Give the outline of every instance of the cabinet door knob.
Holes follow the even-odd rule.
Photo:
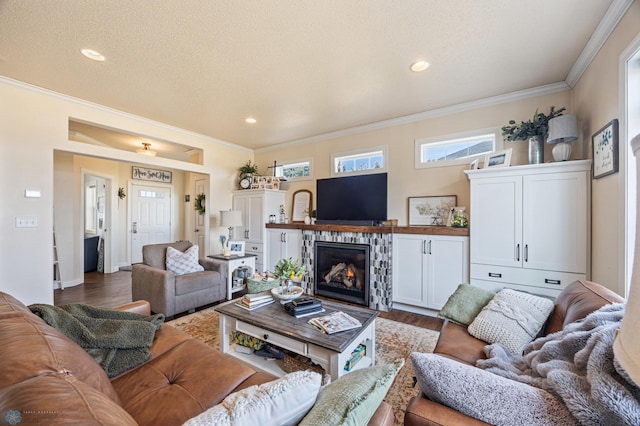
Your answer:
[[[496,278],[501,278],[502,276],[502,274],[500,273],[493,273],[489,272],[488,275],[489,277]]]
[[[520,244],[517,244],[516,249],[516,259],[519,263],[520,259]]]
[[[524,248],[524,261],[527,262],[528,262],[528,244],[526,244]]]
[[[549,284],[560,285],[561,285],[561,280],[551,279],[545,278],[545,283]]]
[[[431,255],[432,253],[432,242],[433,241],[429,240],[428,245],[428,254]]]
[[[263,336],[264,340],[268,340],[269,339],[269,335],[268,334],[264,334]]]

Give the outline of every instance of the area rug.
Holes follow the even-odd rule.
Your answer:
[[[432,352],[438,337],[439,332],[381,318],[376,318],[376,365],[388,364],[399,358],[405,359],[405,364],[398,374],[385,399],[393,407],[396,425],[403,425],[404,412],[409,400],[419,392],[416,384],[414,387],[414,373],[409,357],[412,352]],[[218,314],[213,307],[167,322],[172,326],[177,328],[213,347],[219,348],[218,334],[219,330]]]

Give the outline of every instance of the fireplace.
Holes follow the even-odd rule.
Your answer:
[[[366,244],[358,244],[316,241],[314,245],[314,294],[357,304],[369,306],[370,279],[369,275],[370,255],[370,246]]]

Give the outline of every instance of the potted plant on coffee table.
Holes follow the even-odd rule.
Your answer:
[[[299,283],[306,272],[305,269],[297,259],[290,258],[284,259],[285,258],[279,260],[275,266],[274,272],[274,276],[280,279],[282,285],[272,291],[278,298],[294,298],[300,296],[303,290],[300,286],[294,286],[294,281]]]
[[[548,135],[549,121],[554,118],[561,115],[566,109],[564,106],[556,111],[554,106],[550,106],[550,113],[547,115],[536,110],[532,119],[527,121],[523,121],[517,125],[515,120],[510,120],[508,125],[502,127],[502,135],[505,141],[529,140],[529,164],[544,163],[544,140]]]

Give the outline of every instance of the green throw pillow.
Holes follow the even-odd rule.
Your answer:
[[[491,301],[495,294],[494,292],[478,287],[467,284],[460,284],[456,290],[449,298],[440,312],[438,316],[452,322],[467,326],[471,323],[484,307]]]
[[[298,426],[311,426],[366,425],[382,402],[394,380],[395,376],[404,364],[404,359],[398,359],[391,364],[372,367],[351,372],[325,387],[319,394],[315,404]]]

